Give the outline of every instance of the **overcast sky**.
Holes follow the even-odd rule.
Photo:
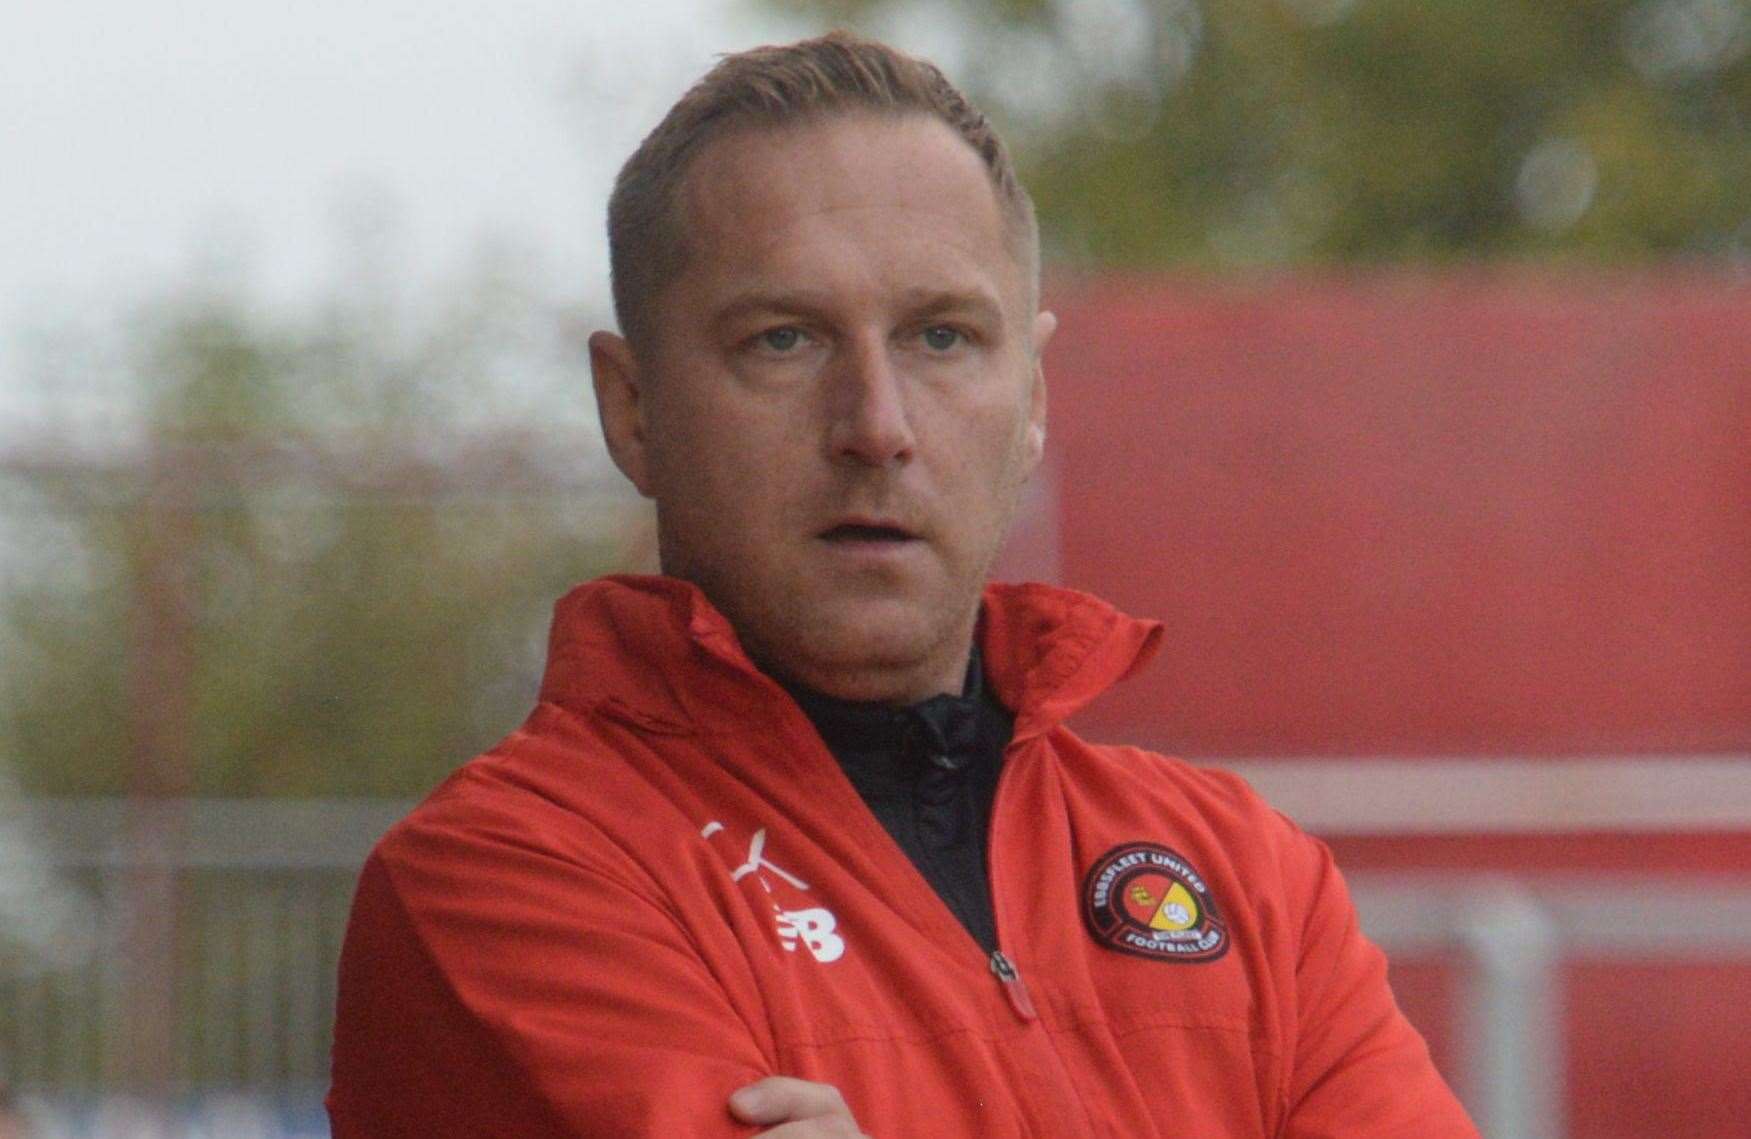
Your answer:
[[[400,231],[397,271],[416,281],[451,273],[486,238],[537,249],[553,290],[587,300],[601,296],[606,259],[601,216],[611,173],[670,101],[721,52],[769,40],[792,29],[750,15],[751,4],[718,0],[307,0],[29,0],[0,5],[0,416],[18,415],[20,329],[125,303],[179,280],[214,246],[249,264],[265,299],[282,304],[333,280],[345,218],[366,210],[394,220]]]

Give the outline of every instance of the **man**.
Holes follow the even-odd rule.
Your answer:
[[[1037,237],[1030,205],[987,122],[932,67],[875,44],[842,35],[728,57],[680,101],[624,168],[609,209],[615,300],[624,337],[599,332],[590,343],[600,417],[614,462],[656,506],[663,576],[595,581],[559,603],[539,707],[502,745],[463,768],[382,840],[363,872],[342,962],[330,1111],[337,1139],[365,1136],[1294,1136],[1475,1136],[1387,991],[1383,957],[1363,939],[1329,855],[1230,776],[1076,738],[1061,721],[1147,660],[1161,631],[1085,595],[1039,586],[985,586],[985,576],[1044,443],[1046,394],[1040,359],[1055,322],[1037,307]]]

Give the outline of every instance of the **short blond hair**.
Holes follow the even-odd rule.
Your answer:
[[[816,38],[727,55],[681,97],[621,168],[608,206],[608,227],[613,303],[622,332],[636,346],[650,341],[653,308],[661,291],[685,268],[689,256],[679,194],[691,162],[709,142],[740,130],[778,128],[838,114],[866,112],[897,116],[920,114],[939,119],[957,133],[983,161],[1007,224],[1011,242],[1030,284],[1030,295],[1037,295],[1038,235],[1032,201],[1018,180],[1007,151],[988,119],[931,63],[854,34],[838,31]]]

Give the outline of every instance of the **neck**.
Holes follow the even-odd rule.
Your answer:
[[[868,699],[826,691],[787,676],[771,673],[792,695],[807,706],[832,706],[846,708],[856,706],[861,708],[880,707],[901,711],[937,703],[943,697],[962,699],[976,697],[983,689],[983,672],[978,649],[975,643],[970,648],[960,676],[952,686],[929,692],[914,699],[905,698],[895,699],[872,698]]]
[[[879,664],[854,667],[838,666],[831,662],[782,662],[752,653],[756,666],[788,687],[799,687],[841,700],[865,703],[879,703],[900,707],[912,705],[938,695],[961,695],[965,687],[972,646],[970,637],[946,661],[932,662],[929,666],[885,667]]]

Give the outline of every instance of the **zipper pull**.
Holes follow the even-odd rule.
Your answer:
[[[992,952],[989,962],[991,971],[999,980],[1012,1007],[1023,1020],[1032,1021],[1037,1019],[1038,1015],[1024,982],[1010,959],[999,949]]]

